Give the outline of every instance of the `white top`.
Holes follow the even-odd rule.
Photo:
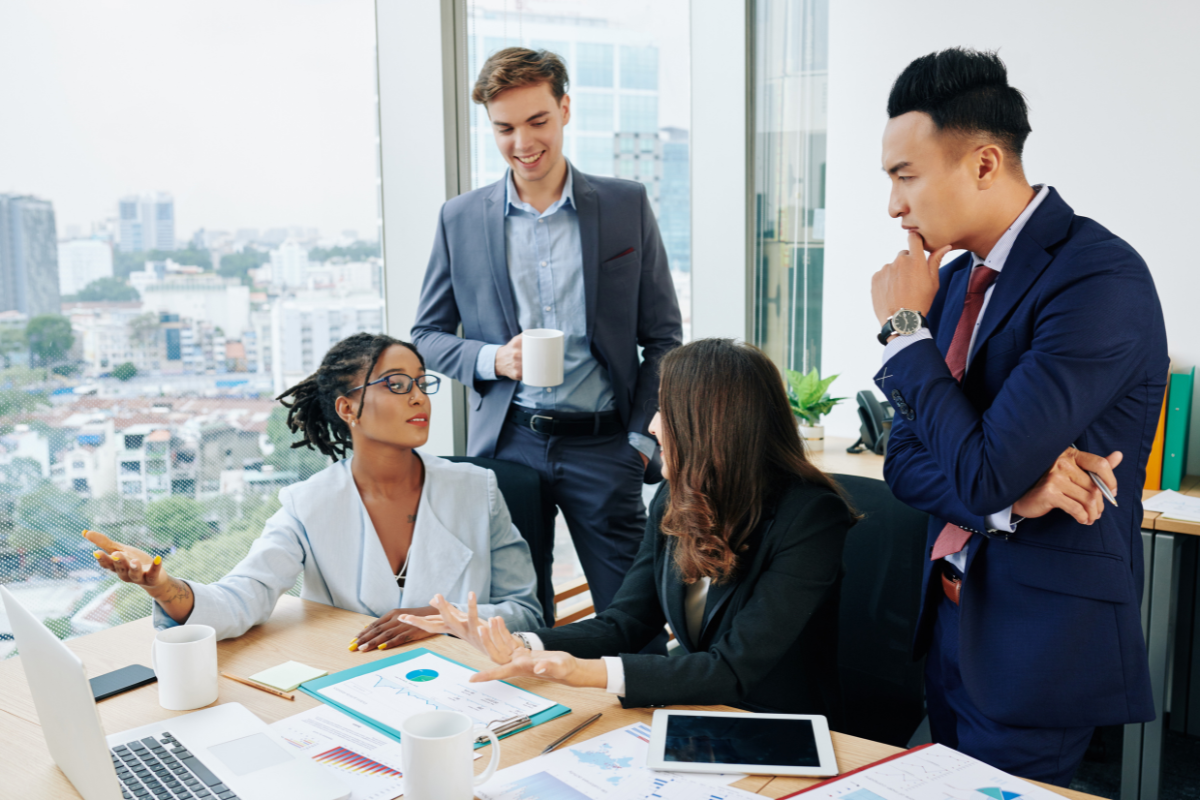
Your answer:
[[[219,639],[235,637],[269,618],[279,597],[304,576],[301,598],[376,617],[399,607],[424,607],[439,592],[457,607],[465,610],[468,592],[476,592],[482,617],[502,616],[511,630],[528,630],[544,624],[536,594],[536,577],[527,544],[515,527],[492,471],[420,453],[426,471],[411,547],[404,590],[400,588],[351,474],[351,459],[338,461],[305,481],[280,490],[281,508],[270,518],[244,558],[226,575],[211,585],[188,580],[196,599],[189,623],[212,625]],[[157,629],[177,624],[154,602],[153,623]]]
[[[1049,185],[1038,185],[1036,195],[990,251],[985,260],[972,252],[973,260],[972,270],[981,264],[1001,273],[1017,238],[1032,215],[1049,194]],[[884,364],[906,347],[916,342],[933,338],[928,328],[923,328],[911,335],[897,337],[886,345],[883,355]],[[1017,525],[1011,522],[1012,506],[985,517],[990,530],[1014,532]],[[993,281],[986,291],[984,299],[972,333],[968,351],[967,370],[974,355],[977,336],[997,281]],[[966,566],[966,548],[944,558],[962,572]]]

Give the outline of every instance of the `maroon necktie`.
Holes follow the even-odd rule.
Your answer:
[[[999,274],[996,270],[980,265],[975,267],[970,277],[962,314],[959,320],[946,357],[947,364],[956,380],[961,381],[966,370],[968,353],[974,329],[983,305],[987,290]],[[952,523],[946,523],[934,544],[931,560],[937,560],[961,551],[969,540],[971,533]]]

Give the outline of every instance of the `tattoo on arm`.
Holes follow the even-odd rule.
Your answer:
[[[164,598],[164,602],[171,604],[181,602],[185,602],[193,598],[193,593],[188,584],[184,581],[174,577],[171,582],[171,589]]]
[[[409,523],[415,524],[416,520],[416,515],[414,514],[410,514],[406,516]]]

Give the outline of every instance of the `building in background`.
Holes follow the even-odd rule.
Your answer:
[[[250,288],[235,280],[208,273],[202,274],[177,274],[167,273],[159,280],[141,284],[135,283],[142,295],[145,310],[177,315],[182,318],[207,322],[230,338],[239,337],[249,324]]]
[[[658,221],[671,270],[690,273],[690,193],[689,140],[688,131],[680,128],[663,128],[661,146],[662,159],[660,175]]]
[[[113,258],[112,247],[108,242],[98,239],[76,239],[58,243],[59,287],[60,295],[74,295],[93,281],[101,278],[113,276]]]
[[[58,255],[55,215],[51,202],[28,196],[0,194],[0,311],[18,311],[30,317],[46,314],[58,314],[60,305]]]
[[[173,196],[169,193],[161,192],[154,195],[127,195],[118,201],[119,236],[119,249],[123,252],[141,252],[153,250],[172,251],[176,249],[175,238],[175,212]]]
[[[371,295],[359,295],[334,299],[322,293],[312,292],[272,304],[271,364],[274,392],[278,394],[312,374],[332,345],[349,335],[357,332],[384,333],[384,299]]]
[[[278,248],[270,251],[271,275],[271,283],[279,287],[302,288],[306,286],[307,272],[309,265],[308,250],[295,239],[288,239],[279,244]]]

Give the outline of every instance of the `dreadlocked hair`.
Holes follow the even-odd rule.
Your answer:
[[[358,385],[369,383],[378,359],[387,348],[397,345],[407,348],[416,355],[424,368],[424,360],[414,345],[386,335],[361,332],[352,335],[335,344],[326,354],[316,372],[276,397],[288,411],[287,426],[294,433],[301,433],[303,438],[291,444],[292,448],[309,447],[337,461],[353,446],[349,427],[337,414],[335,402]],[[365,396],[358,403],[357,417],[361,417]],[[365,369],[365,377],[356,382],[357,376]]]

